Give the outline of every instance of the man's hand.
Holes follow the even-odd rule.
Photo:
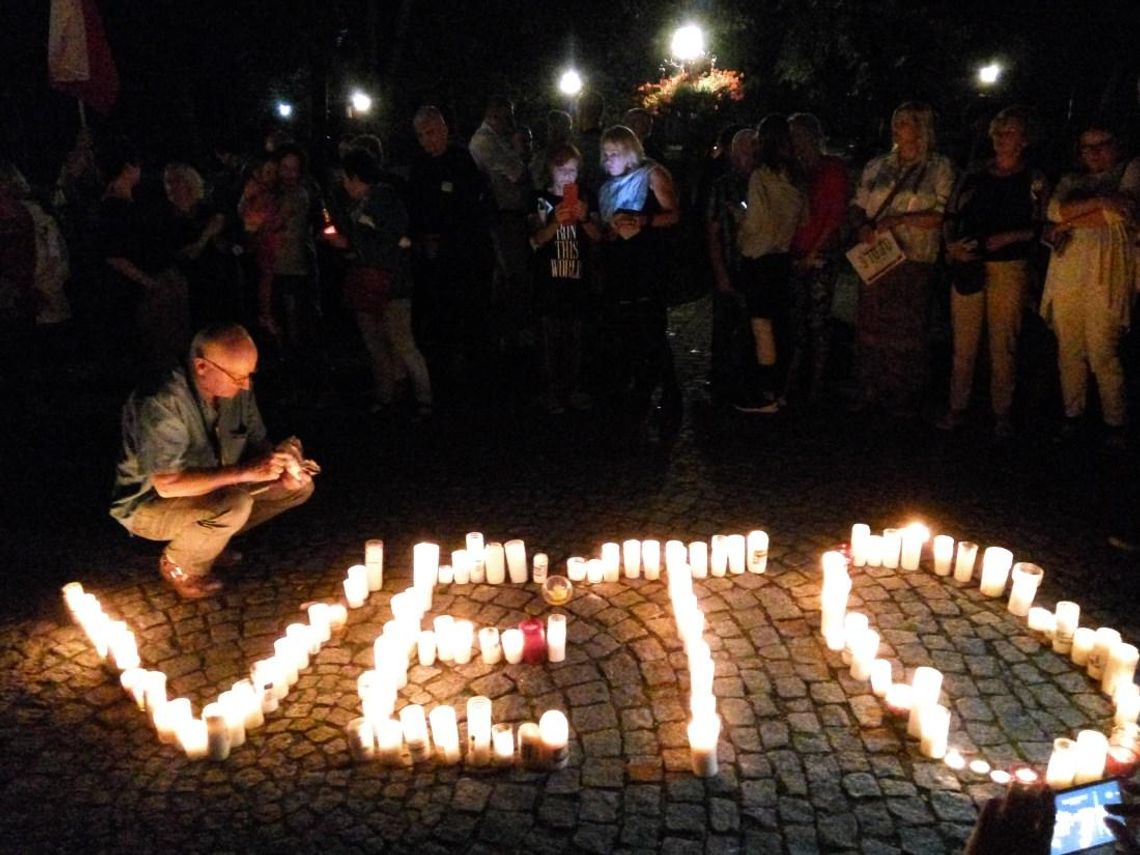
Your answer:
[[[1025,786],[1014,783],[1005,795],[993,798],[984,805],[964,852],[968,855],[1008,855],[1015,852],[1025,855],[1049,855],[1055,819],[1055,805],[1053,791],[1044,785]]]
[[[949,242],[946,245],[947,254],[952,261],[960,263],[972,262],[978,259],[977,251],[978,243],[975,239],[961,239]]]
[[[290,463],[296,464],[296,460],[289,452],[275,451],[260,458],[250,461],[244,465],[243,472],[244,480],[248,482],[265,482],[274,481],[281,477]]]

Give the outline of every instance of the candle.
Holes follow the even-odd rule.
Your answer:
[[[453,576],[457,583],[465,583],[470,580],[471,566],[472,562],[470,557],[470,553],[465,549],[458,549],[451,552],[451,564]]]
[[[345,727],[346,740],[353,757],[357,762],[372,759],[376,754],[376,744],[373,726],[366,718],[357,718],[350,721]]]
[[[414,545],[413,550],[413,588],[417,593],[416,598],[420,603],[422,612],[430,611],[432,607],[434,586],[436,582],[438,569],[440,562],[440,549],[437,543],[422,542]]]
[[[202,718],[205,723],[207,731],[207,755],[211,760],[218,761],[225,760],[230,754],[230,733],[221,704],[215,702],[206,705],[202,713]]]
[[[633,579],[640,577],[641,551],[641,545],[639,540],[635,539],[628,539],[622,542],[622,550],[624,574],[626,578]]]
[[[427,723],[422,706],[418,704],[409,704],[400,710],[399,718],[403,732],[404,740],[407,744],[412,762],[417,763],[427,760],[431,754],[431,746],[427,728]]]
[[[518,539],[513,539],[508,541],[503,545],[510,579],[513,584],[525,584],[528,580],[526,553],[524,540]]]
[[[136,640],[134,635],[123,621],[112,621],[108,639],[108,644],[110,657],[114,665],[118,670],[123,671],[140,667],[141,661],[138,653]]]
[[[1102,627],[1096,630],[1094,645],[1088,656],[1087,665],[1087,672],[1089,677],[1095,680],[1101,680],[1104,675],[1104,670],[1107,664],[1110,650],[1121,641],[1120,633],[1110,628]]]
[[[675,573],[677,568],[687,563],[687,549],[685,545],[682,541],[675,539],[669,539],[665,545],[665,567],[667,574],[671,574]]]
[[[495,585],[502,584],[505,579],[505,556],[503,544],[497,542],[486,543],[484,555],[486,583]]]
[[[885,528],[882,535],[882,554],[881,563],[884,568],[895,569],[899,567],[902,538],[902,530],[895,528]]]
[[[1113,696],[1115,708],[1114,713],[1114,725],[1135,724],[1140,718],[1140,687],[1130,682],[1117,683],[1117,689]]]
[[[957,554],[954,569],[954,581],[964,584],[971,582],[978,549],[978,544],[972,542],[962,541],[957,544]]]
[[[851,666],[851,678],[857,680],[864,681],[870,678],[872,665],[877,655],[880,642],[879,632],[869,629],[864,629],[858,636],[851,648],[852,657]]]
[[[761,574],[766,572],[769,547],[769,536],[764,530],[753,530],[747,534],[747,568],[750,573]]]
[[[991,771],[991,766],[986,760],[979,758],[970,762],[968,766],[969,770],[974,774],[980,776],[988,776]]]
[[[913,691],[911,685],[904,683],[893,683],[888,690],[883,700],[891,713],[898,715],[908,714],[912,707],[912,699]]]
[[[123,689],[132,699],[140,710],[145,710],[144,688],[147,680],[147,671],[140,667],[124,670],[120,675],[120,682]]]
[[[1114,726],[1110,737],[1106,758],[1106,776],[1111,777],[1130,777],[1134,774],[1140,755],[1140,728],[1134,722]]]
[[[693,578],[706,578],[708,574],[708,544],[703,541],[693,541],[688,545],[690,571]]]
[[[72,613],[74,619],[75,613],[79,608],[85,594],[85,590],[80,582],[74,581],[68,583],[61,588],[61,592],[68,608]]]
[[[368,582],[364,565],[357,565],[350,569],[349,575],[342,583],[347,604],[350,609],[356,609],[362,607],[368,596]],[[358,567],[362,571],[360,575],[355,575],[351,572]]]
[[[586,560],[582,557],[574,556],[567,559],[567,578],[572,582],[582,582],[586,580],[587,572],[587,567]]]
[[[426,667],[434,664],[437,655],[436,642],[436,635],[434,631],[426,629],[420,632],[417,638],[417,653],[419,664]]]
[[[852,584],[850,578],[842,576],[824,586],[821,596],[821,630],[828,648],[834,651],[842,651],[845,646],[844,623],[848,599]]]
[[[1054,739],[1052,752],[1047,767],[1045,775],[1046,784],[1054,790],[1065,789],[1072,786],[1076,770],[1078,754],[1076,741],[1068,738],[1063,737]]]
[[[369,591],[375,592],[381,589],[383,585],[383,567],[384,543],[382,539],[370,539],[365,542],[365,566],[367,570],[368,585]]]
[[[331,640],[332,622],[332,617],[328,603],[319,602],[309,605],[307,609],[309,624],[319,643],[323,643]]]
[[[556,612],[549,615],[547,621],[546,637],[548,660],[555,663],[564,661],[566,653],[567,627],[567,618],[565,614]]]
[[[522,661],[524,646],[524,638],[522,632],[518,629],[506,629],[501,634],[500,640],[505,660],[509,664],[517,664]]]
[[[460,759],[460,747],[457,720],[455,709],[449,705],[441,705],[434,708],[429,715],[429,719],[431,727],[431,737],[436,747],[436,754],[439,761],[448,764],[458,763]]]
[[[857,523],[852,526],[850,538],[850,544],[852,563],[856,566],[864,566],[867,562],[868,540],[870,536],[870,527],[862,523]]]
[[[540,664],[546,661],[547,654],[542,621],[536,618],[528,618],[520,622],[519,629],[523,636],[523,650],[522,659],[529,664]]]
[[[609,582],[615,582],[619,581],[621,570],[621,546],[615,542],[605,542],[601,548],[601,558],[603,566],[604,581]]]
[[[642,552],[641,560],[645,578],[649,580],[656,580],[660,578],[661,564],[661,550],[660,541],[653,539],[646,539],[641,542]]]
[[[1060,654],[1069,654],[1072,648],[1074,635],[1079,624],[1080,608],[1077,603],[1069,601],[1059,601],[1056,605],[1054,619],[1053,652]]]
[[[474,626],[470,621],[462,620],[455,620],[452,626],[451,635],[451,652],[454,662],[459,665],[468,664],[471,660],[474,637]]]
[[[823,553],[821,557],[821,563],[823,574],[823,583],[825,587],[845,581],[850,581],[847,560],[843,553],[835,550],[830,550]]]
[[[148,712],[153,724],[154,713],[167,703],[167,679],[164,673],[157,671],[148,671],[143,689],[144,709]]]
[[[451,585],[454,581],[454,571],[451,565],[447,564],[440,564],[437,570],[437,584],[442,585]]]
[[[912,571],[919,568],[923,546],[929,538],[929,531],[926,526],[918,523],[912,523],[901,531],[901,554],[900,565],[902,569]]]
[[[690,698],[690,711],[694,719],[700,718],[704,716],[715,716],[717,711],[717,704],[715,695],[708,694],[706,695],[692,695]]]
[[[603,582],[604,576],[604,569],[602,560],[595,558],[587,560],[587,571],[586,575],[587,581],[591,584],[599,584]]]
[[[1043,570],[1038,565],[1026,562],[1018,562],[1012,566],[1012,586],[1008,606],[1009,613],[1019,616],[1026,616],[1033,601],[1043,576]]]
[[[465,537],[465,541],[466,551],[472,560],[482,560],[484,556],[484,535],[480,532],[468,532]]]
[[[376,757],[383,765],[400,765],[403,742],[403,727],[399,720],[388,717],[371,723],[376,741]]]
[[[436,657],[442,662],[449,662],[453,660],[454,656],[452,642],[452,632],[455,619],[448,615],[441,615],[433,619],[433,627],[435,635]]]
[[[991,546],[985,549],[983,556],[980,589],[983,595],[989,597],[1000,597],[1004,591],[1013,559],[1012,553],[1007,549],[1001,547]]]
[[[245,743],[246,736],[245,731],[245,711],[240,698],[235,696],[232,690],[222,691],[217,702],[221,704],[229,732],[231,749],[239,747]],[[187,714],[189,714],[189,704],[187,700]]]
[[[690,691],[693,696],[708,695],[713,694],[713,686],[715,675],[715,667],[712,659],[706,656],[691,658],[690,665]]]
[[[915,670],[912,682],[911,710],[908,720],[908,736],[919,739],[921,735],[919,712],[923,706],[938,704],[943,676],[941,672],[934,668],[926,666],[918,666]]]
[[[851,665],[853,653],[853,646],[858,640],[862,633],[866,632],[869,627],[869,620],[866,615],[856,612],[846,613],[843,619],[843,629],[844,647],[841,657],[844,664]]]
[[[1055,619],[1053,613],[1046,608],[1038,607],[1032,607],[1028,609],[1027,624],[1028,629],[1044,641],[1049,641],[1053,636]]]
[[[246,678],[235,682],[232,688],[236,701],[242,711],[244,729],[248,731],[261,727],[264,723],[264,715],[261,705],[261,700],[255,688],[251,679]]]
[[[490,665],[498,664],[502,658],[502,650],[500,644],[498,628],[492,627],[485,627],[480,629],[478,634],[481,657],[483,664]]]
[[[330,632],[343,628],[347,622],[347,610],[344,604],[336,603],[332,604],[327,604],[327,614]]]
[[[1078,733],[1076,744],[1076,764],[1073,783],[1077,785],[1100,780],[1104,775],[1107,756],[1108,741],[1104,734],[1093,730],[1083,730]]]
[[[208,755],[209,748],[208,743],[208,729],[206,723],[200,719],[189,718],[182,721],[178,733],[178,741],[187,758],[191,760],[205,759]]]
[[[948,535],[942,534],[934,537],[933,542],[934,573],[939,576],[947,576],[951,573],[952,567],[955,543],[954,538]]]
[[[520,760],[523,766],[529,769],[537,769],[543,766],[543,744],[539,727],[536,723],[527,722],[519,725],[517,737]]]
[[[883,553],[884,549],[883,536],[878,534],[871,534],[866,539],[866,547],[865,562],[867,566],[874,567],[878,567],[882,565],[883,561]]]
[[[535,553],[533,560],[533,564],[532,577],[534,582],[540,584],[544,583],[547,578],[549,563],[548,556],[544,553]]]
[[[547,710],[540,718],[538,726],[543,748],[544,766],[556,769],[565,766],[569,757],[568,738],[569,728],[567,719],[564,713],[559,710]]]
[[[694,775],[698,777],[712,777],[718,773],[717,756],[717,746],[721,724],[718,716],[705,716],[690,720],[687,726],[687,733],[690,746],[691,766]]]
[[[728,559],[727,538],[724,534],[714,534],[711,540],[710,574],[715,577],[722,577],[726,575]]]
[[[1140,660],[1140,649],[1131,644],[1119,642],[1110,648],[1107,662],[1102,680],[1102,691],[1111,696],[1115,694],[1118,686],[1132,684],[1134,679],[1137,665]]]
[[[491,759],[492,731],[492,703],[489,698],[482,696],[473,696],[467,700],[467,713],[468,747],[467,757],[469,765],[478,766],[487,765]]]
[[[512,763],[514,758],[514,737],[512,726],[508,723],[497,723],[492,726],[492,744],[495,763],[503,765]]]
[[[727,536],[728,567],[729,573],[735,575],[744,574],[746,567],[746,558],[747,546],[745,536],[740,534],[732,534]]]
[[[876,697],[885,698],[892,685],[892,667],[889,661],[881,659],[876,659],[871,663],[870,672],[870,680],[872,692]]]
[[[293,642],[297,658],[298,669],[303,670],[309,667],[313,641],[309,626],[305,624],[293,623],[286,626],[286,638]]]
[[[1074,631],[1071,652],[1071,659],[1075,665],[1086,666],[1096,642],[1095,632],[1092,628],[1084,627],[1079,627]]]
[[[936,703],[923,706],[920,715],[920,751],[924,756],[935,759],[940,759],[946,755],[951,714],[950,710],[944,706]]]
[[[177,734],[182,722],[192,718],[191,700],[183,697],[170,700],[157,709],[154,718],[154,724],[159,740],[164,744],[175,744],[177,740]]]
[[[274,658],[256,661],[250,670],[255,692],[259,697],[263,714],[274,712],[278,707],[280,698],[284,696],[283,686],[278,684],[285,683],[280,667]]]

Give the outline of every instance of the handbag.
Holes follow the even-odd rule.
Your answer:
[[[343,292],[344,301],[348,307],[357,312],[375,315],[382,315],[389,301],[393,278],[392,272],[380,268],[356,266],[350,269],[346,275]]]
[[[947,266],[952,286],[957,293],[964,296],[968,296],[980,292],[985,287],[985,269],[984,262],[976,260],[963,262],[950,262]]]

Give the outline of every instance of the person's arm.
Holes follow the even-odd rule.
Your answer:
[[[680,221],[680,215],[675,186],[671,174],[663,167],[658,165],[651,169],[649,177],[649,187],[660,207],[659,211],[651,215],[642,215],[642,227],[651,228],[666,228],[674,225]]]
[[[151,476],[151,482],[161,498],[175,498],[201,496],[221,488],[238,484],[275,481],[282,476],[293,456],[285,451],[275,451],[250,461],[211,469],[195,468],[173,472],[157,473]]]
[[[105,259],[106,264],[122,276],[146,289],[157,287],[157,280],[143,271],[127,258],[123,257],[109,257]]]

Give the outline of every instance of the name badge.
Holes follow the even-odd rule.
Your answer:
[[[442,193],[452,193],[454,190],[454,186],[452,182],[446,180],[441,182],[440,188]]]

